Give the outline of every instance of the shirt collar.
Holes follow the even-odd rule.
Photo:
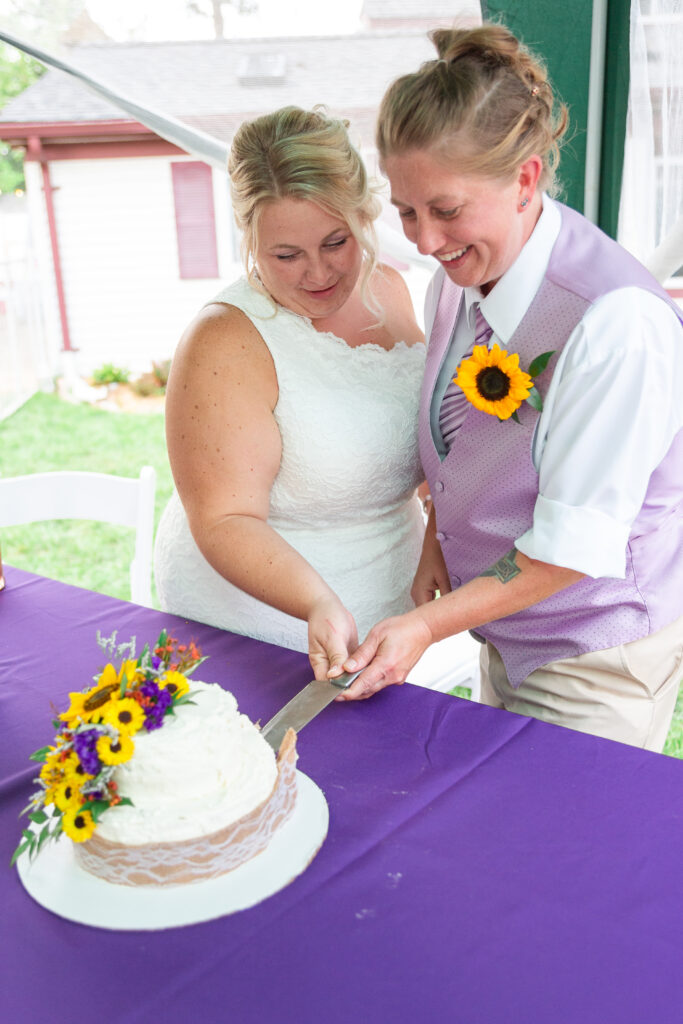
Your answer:
[[[465,287],[464,292],[465,307],[470,325],[474,326],[476,303],[480,304],[482,313],[500,341],[506,344],[514,333],[536,294],[546,272],[553,247],[557,239],[561,225],[560,211],[547,194],[543,193],[542,200],[543,206],[541,215],[530,237],[511,266],[486,296],[476,287]]]

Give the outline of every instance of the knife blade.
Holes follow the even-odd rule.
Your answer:
[[[279,711],[261,730],[263,736],[277,753],[287,729],[292,728],[297,732],[339,695],[340,691],[347,689],[360,674],[360,670],[354,673],[345,673],[333,679],[321,680],[314,680],[307,685]]]

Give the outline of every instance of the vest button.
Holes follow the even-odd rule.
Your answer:
[[[446,535],[442,532],[438,531],[435,536],[436,536],[436,539],[440,542],[444,541],[446,539]]]
[[[437,492],[443,492],[444,490],[444,486],[445,486],[443,482],[439,480],[438,479],[435,483],[434,488]]]

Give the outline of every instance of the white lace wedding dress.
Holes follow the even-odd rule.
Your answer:
[[[424,522],[414,490],[422,478],[417,445],[417,416],[425,346],[400,343],[388,351],[370,343],[353,349],[333,334],[316,332],[309,320],[273,304],[242,279],[222,291],[215,300],[235,305],[249,316],[272,353],[280,392],[274,414],[282,437],[282,462],[271,492],[269,523],[314,566],[355,617],[360,640],[377,620],[413,608],[409,592],[421,549]],[[155,543],[155,575],[161,609],[299,651],[307,650],[307,624],[261,602],[230,584],[209,565],[193,541],[180,500],[175,493],[164,512]]]

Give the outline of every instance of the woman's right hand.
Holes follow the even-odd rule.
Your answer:
[[[451,591],[451,584],[441,547],[436,537],[436,523],[433,507],[430,511],[423,542],[422,552],[411,590],[411,595],[416,606],[422,605],[434,600],[437,594],[445,594]]]
[[[308,617],[309,656],[315,679],[326,679],[342,674],[342,664],[358,646],[358,637],[356,624],[351,614],[334,594],[330,593],[315,602]]]

